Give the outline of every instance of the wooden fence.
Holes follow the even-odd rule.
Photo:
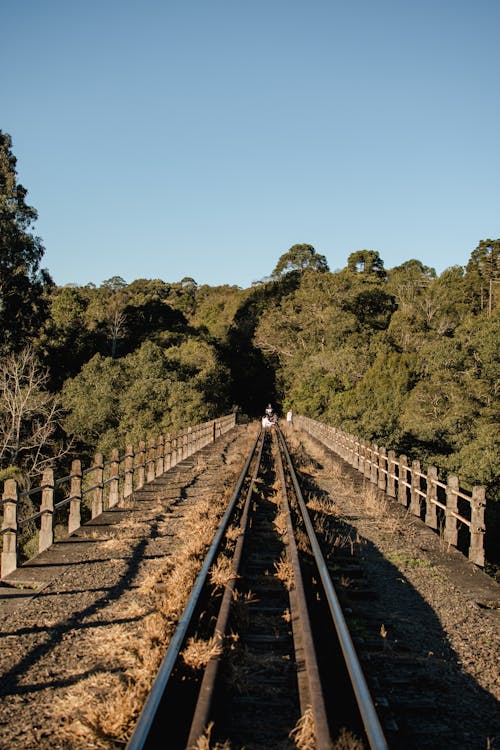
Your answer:
[[[19,541],[23,531],[35,536],[38,530],[38,554],[53,544],[57,517],[64,516],[64,533],[71,534],[81,526],[83,510],[92,519],[100,515],[103,511],[120,505],[137,490],[161,475],[235,426],[236,416],[232,414],[221,418],[187,428],[174,435],[168,434],[141,442],[136,451],[130,444],[121,456],[117,448],[112,450],[107,461],[101,453],[96,454],[92,465],[84,469],[80,460],[73,460],[70,475],[55,479],[53,469],[48,469],[43,473],[41,486],[21,492],[15,479],[5,481],[0,507],[3,512],[2,526],[0,531],[3,541],[1,560],[1,579],[17,568],[19,555]],[[39,496],[39,511],[23,519],[20,512],[24,499]]]
[[[429,466],[426,473],[422,471],[420,461],[414,460],[409,464],[406,455],[396,456],[395,452],[361,440],[336,428],[306,417],[299,416],[294,419],[296,424],[336,453],[378,487],[422,519],[431,528],[439,531],[446,543],[456,547],[460,545],[468,548],[468,558],[478,566],[484,566],[485,561],[484,546],[486,494],[483,486],[475,486],[470,494],[460,490],[458,477],[449,474],[445,482],[439,481],[437,467]]]

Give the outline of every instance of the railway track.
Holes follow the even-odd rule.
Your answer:
[[[331,571],[325,561],[296,477],[284,437],[278,429],[262,431],[256,440],[194,586],[188,602],[131,739],[127,750],[201,747],[201,741],[250,750],[287,746],[332,748],[339,738],[353,748],[384,748],[388,747],[332,583]]]

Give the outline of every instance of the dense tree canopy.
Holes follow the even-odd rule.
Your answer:
[[[0,131],[0,354],[22,349],[36,333],[45,315],[44,290],[51,282],[48,272],[39,270],[44,251],[41,240],[30,232],[37,217],[37,212],[26,203],[27,190],[16,181],[16,159],[12,152],[12,144],[10,136]]]
[[[325,255],[318,254],[312,246],[307,244],[296,244],[280,257],[276,266],[272,273],[272,279],[294,271],[303,271],[307,269],[319,271],[328,271],[329,269]]]
[[[308,244],[296,244],[280,257],[270,276],[247,290],[228,285],[210,288],[187,276],[178,281],[138,279],[129,284],[117,274],[97,285],[56,287],[40,268],[44,246],[31,232],[37,212],[26,204],[26,190],[17,183],[10,137],[0,132],[0,352],[8,366],[3,375],[0,412],[9,414],[11,373],[21,372],[29,343],[31,373],[42,373],[31,393],[35,406],[18,421],[23,441],[22,452],[11,433],[5,432],[0,470],[11,470],[13,461],[29,467],[29,449],[46,413],[51,422],[47,440],[75,439],[78,452],[104,449],[209,418],[236,407],[250,416],[259,416],[267,402],[313,416],[460,475],[463,482],[487,484],[490,497],[497,497],[500,454],[498,433],[500,376],[500,240],[484,239],[473,249],[467,267],[455,266],[439,274],[415,258],[387,270],[377,250],[356,250],[349,255],[344,269],[331,273],[326,258]],[[63,409],[64,433],[59,421],[59,404]]]

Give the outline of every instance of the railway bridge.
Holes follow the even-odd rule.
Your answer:
[[[24,492],[12,480],[5,483],[2,499],[2,579],[0,590],[1,673],[0,748],[233,747],[470,748],[492,747],[500,734],[497,653],[500,598],[498,584],[484,573],[484,488],[462,491],[458,477],[439,478],[436,471],[311,419],[296,416],[294,423],[262,430],[258,423],[238,425],[233,414],[215,420],[95,458],[89,467],[75,460],[67,477],[45,472],[41,486]]]

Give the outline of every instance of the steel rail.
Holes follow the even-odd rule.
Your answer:
[[[261,431],[257,437],[240,476],[227,509],[222,519],[196,580],[185,608],[160,667],[151,691],[140,715],[134,731],[127,745],[125,750],[142,750],[145,746],[169,679],[178,657],[184,641],[200,595],[234,509],[239,498],[244,481],[248,474],[249,468],[262,434]]]
[[[332,744],[315,648],[306,596],[292,521],[285,475],[281,453],[275,431],[273,429],[273,441],[276,451],[276,460],[282,487],[282,507],[286,518],[287,534],[286,546],[288,556],[293,568],[293,588],[290,592],[290,601],[298,616],[297,623],[292,611],[292,620],[295,624],[294,629],[295,635],[300,628],[298,641],[302,643],[304,654],[304,660],[308,686],[307,691],[300,691],[300,682],[298,691],[308,693],[307,697],[301,696],[301,709],[305,709],[308,702],[311,707],[315,725],[316,747],[320,750],[331,750]],[[290,473],[291,465],[287,460],[287,467]]]
[[[328,602],[330,610],[353,687],[370,748],[374,750],[388,750],[388,746],[369,690],[357,655],[334,587],[305,503],[302,494],[288,449],[282,433],[278,431],[279,438],[285,454],[299,505]]]
[[[237,577],[239,572],[244,549],[245,539],[250,513],[251,500],[261,463],[264,442],[264,438],[260,445],[256,463],[248,489],[240,522],[239,533],[236,543],[232,563],[232,576],[226,585],[215,628],[216,645],[222,646],[228,628],[230,612]],[[220,653],[212,657],[206,667],[200,688],[198,698],[194,712],[186,748],[194,747],[205,731],[209,720],[217,676],[221,661],[222,651]]]

